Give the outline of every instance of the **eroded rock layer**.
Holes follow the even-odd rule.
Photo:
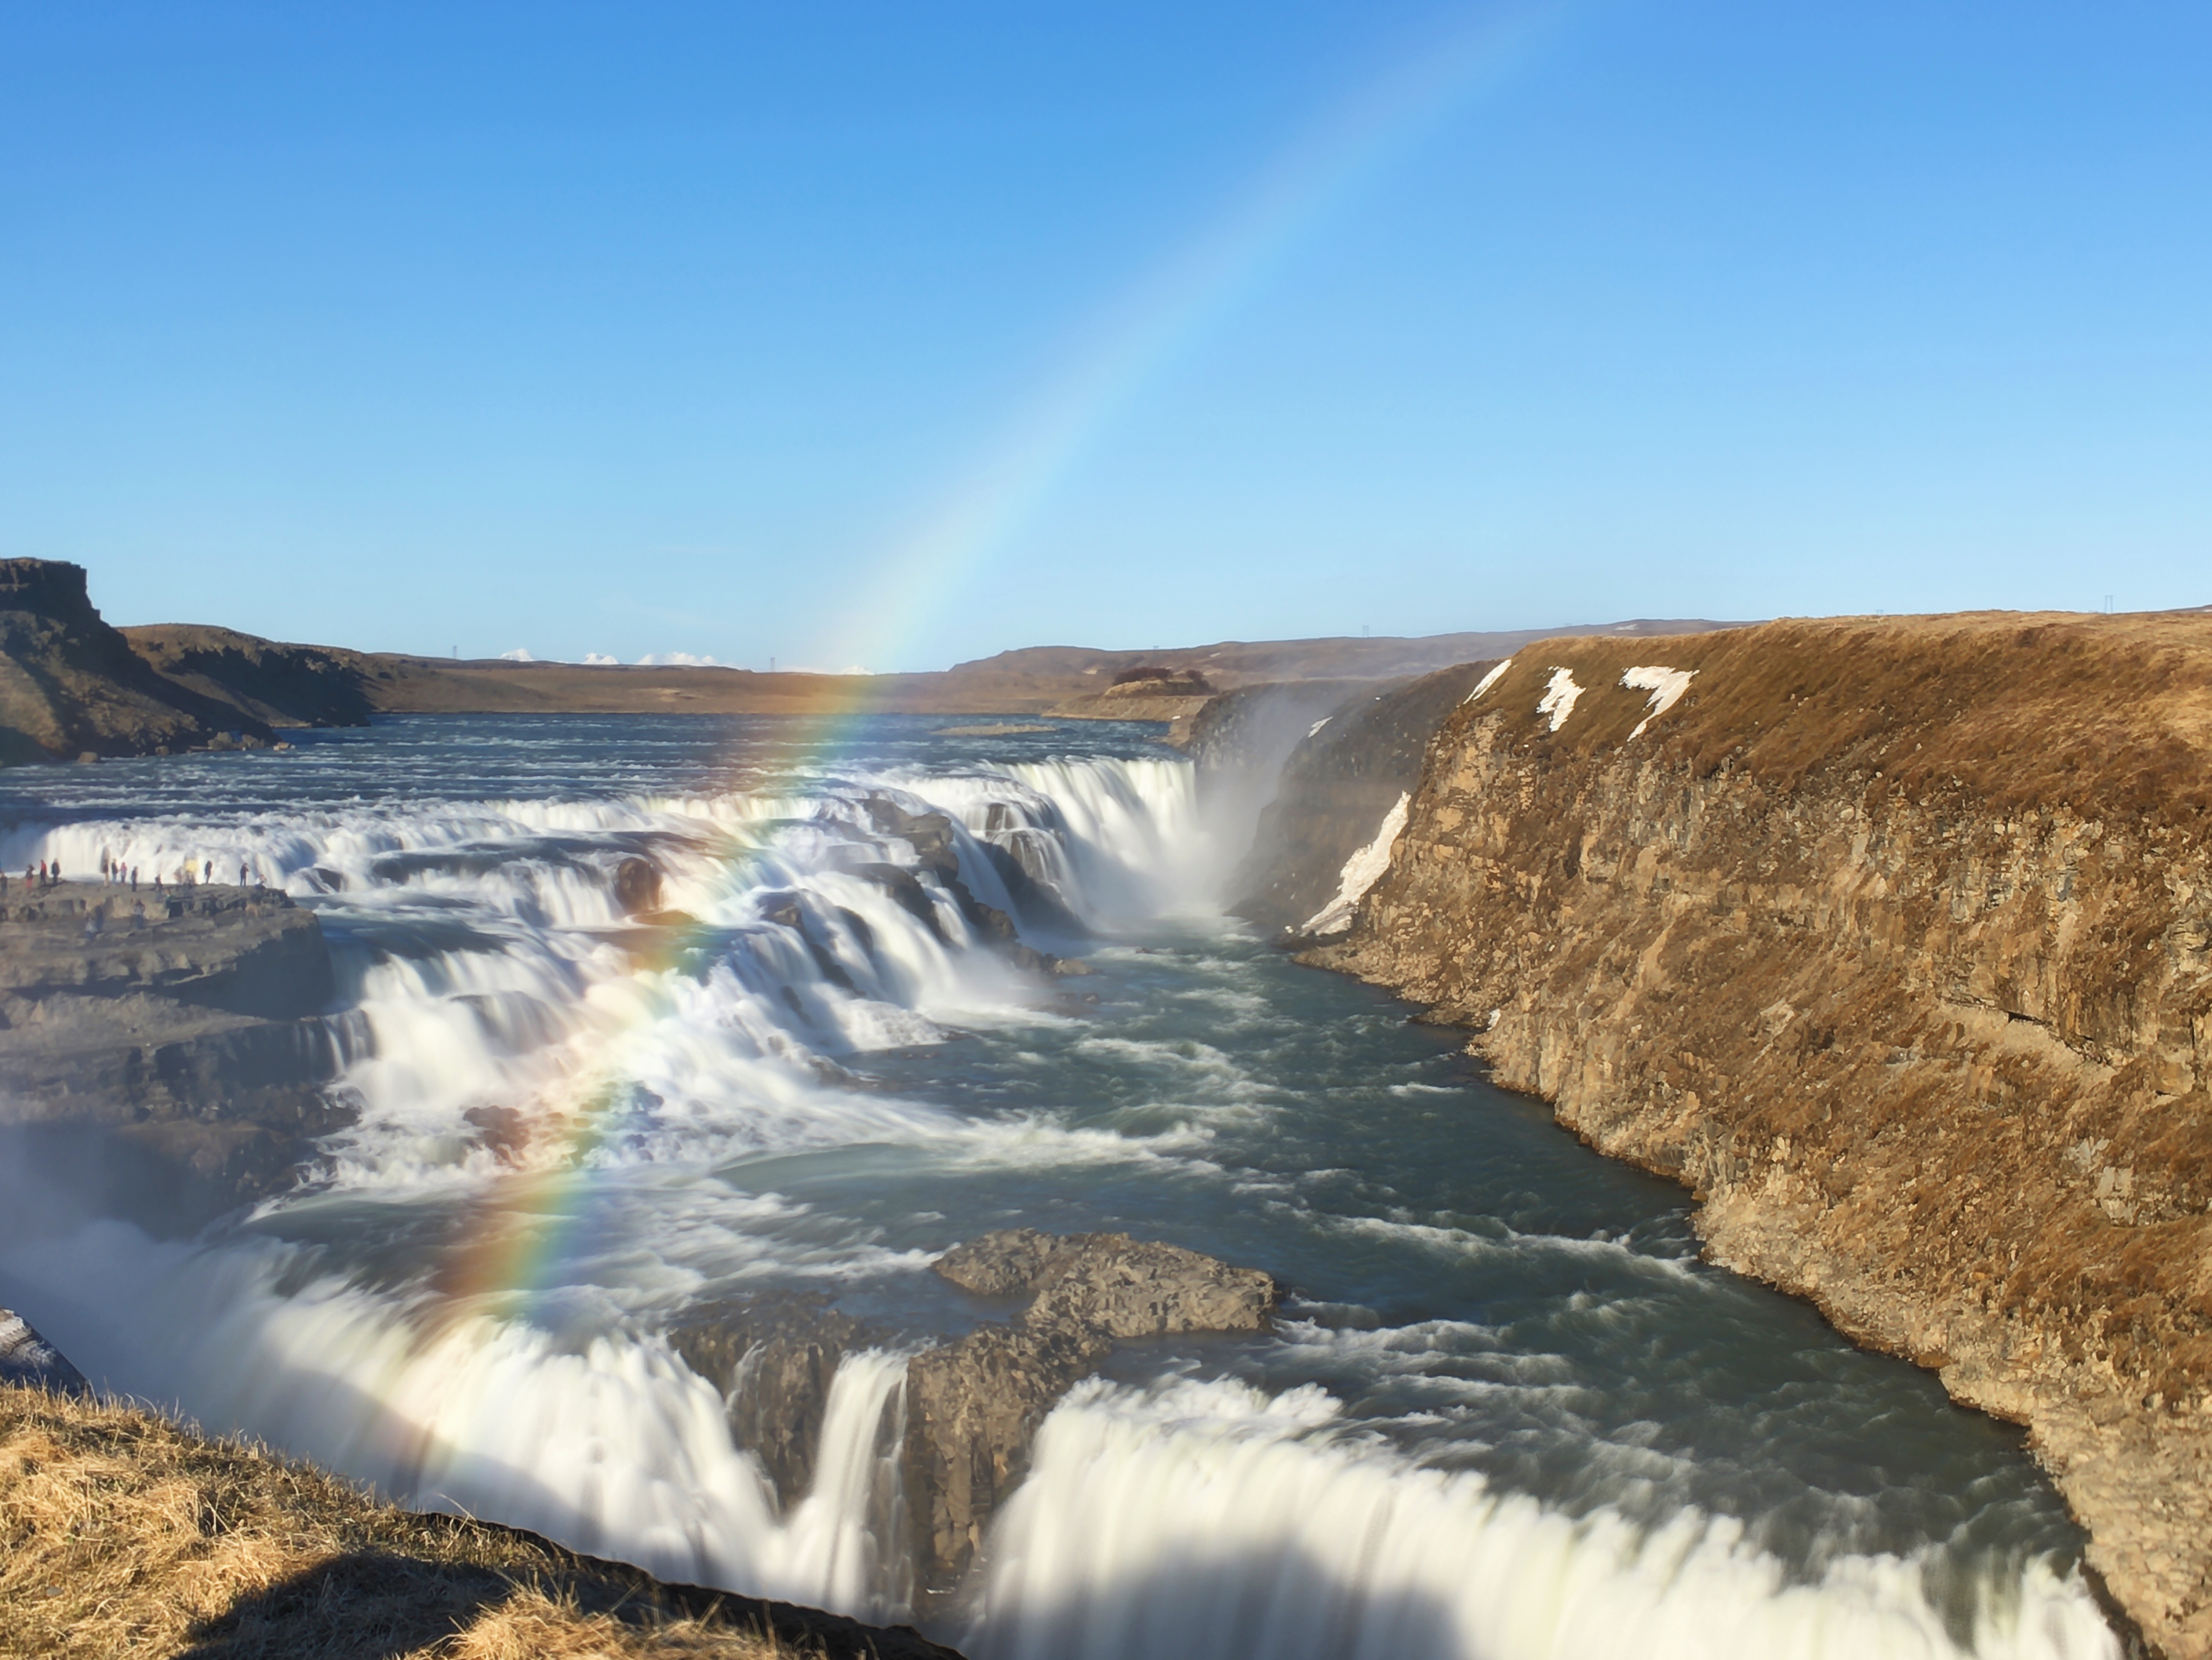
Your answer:
[[[110,884],[16,885],[0,903],[0,1155],[98,1210],[125,1216],[159,1233],[189,1231],[213,1216],[289,1186],[318,1138],[349,1122],[352,1110],[325,1091],[340,1061],[331,1029],[316,1013],[332,994],[331,957],[315,916],[274,889],[206,886],[156,895]]]
[[[1533,647],[1437,730],[1389,873],[1364,897],[1350,937],[1311,958],[1390,986],[1468,1025],[1500,1082],[1549,1098],[1560,1120],[1601,1151],[1677,1177],[1699,1195],[1699,1226],[1716,1259],[1814,1298],[1846,1332],[1937,1369],[1956,1398],[2031,1425],[2034,1444],[2091,1534],[2090,1566],[2153,1645],[2172,1657],[2212,1655],[2212,618],[1990,617],[1778,624],[1670,642],[1556,641]]]

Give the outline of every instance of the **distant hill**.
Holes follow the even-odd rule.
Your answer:
[[[1036,713],[1148,720],[1188,714],[1211,695],[1266,683],[1398,680],[1463,662],[1498,658],[1533,640],[1565,634],[1674,635],[1737,626],[1700,620],[1640,620],[1584,627],[1397,637],[1241,642],[1143,651],[1058,646],[1017,649],[933,672],[873,676],[757,672],[741,669],[442,659],[271,642],[217,625],[175,623],[113,629],[89,603],[83,567],[54,561],[0,561],[0,762],[138,754],[272,742],[285,728],[363,725],[377,713],[568,713],[828,714],[854,708],[936,714]]]

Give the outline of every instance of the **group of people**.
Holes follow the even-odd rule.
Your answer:
[[[58,860],[40,860],[34,865],[27,865],[23,873],[23,885],[27,890],[42,891],[52,888],[62,880],[61,869]],[[8,890],[9,878],[4,870],[0,870],[0,897],[4,897]]]
[[[139,866],[115,859],[104,848],[99,863],[102,884],[127,886],[135,893],[141,881]],[[59,884],[63,880],[60,861],[45,859],[26,866],[22,879],[25,889],[44,891]],[[182,888],[215,882],[215,864],[211,858],[197,863],[186,859],[173,875],[173,885]],[[265,885],[264,879],[250,861],[240,860],[237,884],[241,887]],[[0,898],[6,895],[10,878],[0,869]],[[163,890],[163,879],[157,869],[151,885],[157,893]]]

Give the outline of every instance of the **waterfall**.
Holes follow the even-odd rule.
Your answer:
[[[1188,763],[1154,755],[789,773],[745,793],[630,787],[589,798],[463,801],[348,792],[293,808],[258,803],[15,825],[0,835],[0,865],[52,858],[89,875],[103,854],[164,876],[189,860],[234,879],[241,862],[320,916],[339,970],[330,1022],[358,1122],[329,1141],[320,1181],[203,1240],[160,1243],[116,1221],[0,1245],[0,1285],[88,1375],[220,1430],[251,1432],[414,1505],[499,1519],[673,1578],[896,1620],[927,1603],[976,1660],[1431,1655],[1487,1660],[1686,1656],[2103,1657],[2117,1651],[2081,1584],[2029,1553],[1958,1591],[1930,1552],[1844,1549],[1784,1563],[1727,1515],[1682,1503],[1654,1518],[1509,1489],[1419,1437],[1447,1414],[1407,1408],[1389,1438],[1347,1414],[1345,1386],[1183,1376],[1083,1383],[1044,1420],[1028,1476],[994,1519],[969,1581],[931,1601],[914,1584],[899,1449],[908,1354],[973,1319],[927,1274],[930,1252],[965,1232],[971,1193],[1022,1219],[1083,1216],[1094,1192],[1145,1195],[1102,1224],[1144,1231],[1184,1206],[1236,1213],[1255,1225],[1302,1213],[1273,1152],[1237,1166],[1221,1143],[1297,1093],[1248,1079],[1225,1047],[1267,1005],[1224,982],[1179,991],[1184,1027],[1088,1027],[1084,978],[1052,973],[1053,957],[1116,965],[1125,1007],[1139,1003],[1175,929],[1201,930],[1233,848],[1209,827]],[[923,1323],[847,1346],[829,1386],[809,1483],[787,1503],[732,1430],[728,1402],[679,1356],[668,1332],[699,1310],[794,1290]],[[1085,1119],[1060,1107],[1074,1070],[1114,1061],[1136,1082]],[[660,871],[662,915],[644,923],[621,914],[612,878],[634,856]],[[1421,1214],[1344,1220],[1329,1250],[1373,1255],[1381,1228],[1440,1234]],[[1367,1203],[1395,1207],[1404,1172],[1383,1170]],[[988,1077],[961,1056],[1006,1033]],[[939,1071],[960,1087],[909,1087]]]
[[[2045,1568],[1985,1583],[1961,1630],[1929,1601],[1923,1563],[1889,1556],[1840,1555],[1818,1580],[1794,1582],[1782,1563],[1745,1541],[1741,1523],[1685,1509],[1649,1531],[1608,1510],[1575,1517],[1522,1495],[1496,1493],[1478,1475],[1423,1468],[1362,1438],[1328,1435],[1338,1404],[1312,1385],[1275,1396],[1227,1381],[1140,1390],[1095,1382],[1078,1388],[1042,1426],[1031,1475],[1000,1521],[964,1644],[974,1660],[1121,1660],[1171,1652],[1255,1660],[1394,1660],[1407,1655],[1482,1657],[1482,1660],[1858,1660],[1871,1654],[2081,1660],[2115,1652],[2095,1606]]]

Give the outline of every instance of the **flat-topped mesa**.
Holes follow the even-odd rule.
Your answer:
[[[1119,1341],[1203,1332],[1259,1332],[1269,1329],[1278,1295],[1272,1276],[1175,1246],[1108,1232],[1059,1237],[1021,1228],[986,1235],[949,1250],[935,1267],[944,1278],[980,1297],[1031,1298],[1013,1325],[986,1323],[957,1341],[916,1355],[908,1367],[905,1460],[908,1501],[924,1582],[940,1588],[957,1583],[979,1550],[989,1517],[1024,1475],[1036,1428],[1069,1387],[1093,1371]]]
[[[1469,1048],[1598,1149],[1675,1177],[1698,1195],[1698,1225],[1714,1259],[1810,1297],[1854,1337],[1937,1369],[1954,1397],[2032,1426],[2033,1444],[2089,1533],[2088,1565],[2169,1660],[2212,1656],[2212,616],[2109,617],[1990,616],[1783,623],[1666,641],[1552,640],[1526,648],[1443,714],[1382,874],[1349,908],[1350,935],[1308,958],[1389,986],[1476,1030]]]
[[[270,735],[266,725],[223,703],[167,679],[134,652],[125,636],[106,623],[89,601],[84,568],[56,561],[0,560],[0,763],[143,754],[203,747],[233,731],[265,743]]]
[[[348,1122],[349,1110],[323,1093],[338,1063],[332,1034],[317,1014],[332,994],[331,962],[316,918],[276,889],[208,886],[137,893],[109,884],[11,885],[0,907],[0,1131],[9,1155],[76,1175],[81,1200],[161,1232],[182,1231],[289,1184],[316,1139]]]

